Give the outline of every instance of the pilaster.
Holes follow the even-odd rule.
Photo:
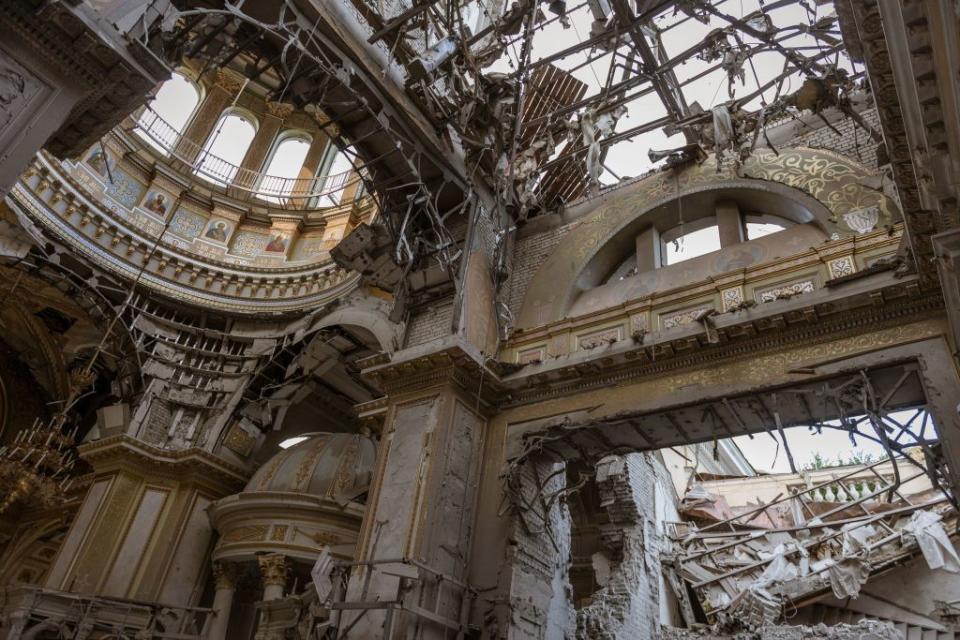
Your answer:
[[[240,165],[241,170],[234,179],[235,184],[247,188],[253,188],[261,173],[266,170],[265,162],[276,141],[285,120],[295,108],[291,105],[280,103],[267,102],[267,113],[262,116],[260,125]]]
[[[216,499],[237,492],[247,480],[244,471],[197,448],[172,452],[150,446],[125,435],[118,435],[80,446],[80,456],[95,469],[89,489],[47,577],[46,588],[114,597],[163,602],[180,606],[194,605],[199,598],[206,575],[206,559],[213,533],[206,510]]]
[[[346,601],[360,602],[397,600],[398,595],[413,605],[431,607],[422,603],[439,603],[433,613],[454,622],[461,619],[461,609],[469,607],[469,596],[459,585],[465,583],[470,557],[477,484],[486,419],[483,410],[496,384],[496,375],[480,368],[480,360],[469,353],[464,343],[450,340],[436,342],[433,348],[394,357],[394,362],[370,367],[364,374],[377,381],[388,393],[385,429],[378,453],[378,460],[358,548],[357,560],[375,563],[372,567],[359,567],[352,573]],[[384,610],[372,610],[357,621],[357,636],[368,638],[404,637],[417,619],[395,611],[390,631],[384,631]],[[423,638],[443,637],[443,627],[427,624]],[[422,563],[420,567],[407,565],[402,578],[396,569],[398,558]],[[345,625],[353,620],[351,612],[344,612]]]
[[[194,162],[199,156],[206,141],[216,126],[223,112],[231,103],[242,89],[242,83],[235,77],[223,70],[218,70],[214,82],[207,87],[207,92],[194,117],[182,134],[176,150],[178,156]]]

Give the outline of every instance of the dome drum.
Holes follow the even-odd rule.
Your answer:
[[[220,536],[213,554],[213,560],[244,561],[264,553],[276,553],[307,562],[313,562],[320,548],[328,547],[333,555],[345,559],[352,557],[365,508],[360,499],[368,490],[376,457],[376,445],[372,438],[355,434],[323,433],[309,435],[305,440],[278,452],[258,469],[242,492],[219,500],[210,508],[211,523]]]

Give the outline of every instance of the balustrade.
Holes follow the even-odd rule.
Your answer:
[[[174,158],[190,166],[194,173],[218,185],[239,189],[259,198],[293,208],[302,208],[315,205],[316,199],[327,197],[338,204],[346,193],[357,191],[350,188],[362,179],[353,168],[334,174],[292,178],[270,175],[239,166],[210,153],[200,142],[185,137],[147,105],[135,120],[135,132],[149,145],[166,156]]]

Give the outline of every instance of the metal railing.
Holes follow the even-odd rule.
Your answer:
[[[350,634],[356,624],[370,611],[382,611],[384,615],[383,624],[385,638],[391,638],[399,616],[405,613],[434,628],[440,637],[462,640],[475,635],[468,623],[470,611],[477,594],[468,584],[414,559],[403,557],[399,558],[334,563],[332,579],[333,590],[330,596],[331,623],[336,640],[348,640],[357,636]],[[374,573],[395,578],[395,595],[386,599],[371,594],[371,583]],[[347,597],[348,584],[354,570],[362,571],[360,592],[355,600]]]
[[[322,198],[329,197],[331,205],[340,204],[345,191],[362,179],[353,168],[340,173],[304,178],[290,178],[271,175],[241,167],[211,153],[200,143],[184,136],[147,105],[134,119],[135,132],[155,149],[190,166],[194,173],[218,185],[236,188],[268,201],[286,205],[302,207]]]
[[[82,637],[121,639],[182,640],[203,640],[214,611],[208,608],[183,606],[146,602],[121,598],[84,595],[48,589],[32,585],[15,585],[0,589],[0,634],[6,632],[7,639],[59,637],[65,638]]]

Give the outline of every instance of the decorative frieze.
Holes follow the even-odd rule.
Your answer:
[[[693,322],[704,313],[714,308],[712,305],[701,305],[696,307],[672,312],[660,315],[660,329],[665,330],[682,326]]]
[[[596,330],[576,336],[577,350],[591,349],[615,343],[623,339],[623,326],[617,326]]]
[[[789,298],[800,294],[813,292],[816,288],[815,282],[811,279],[806,279],[790,283],[778,285],[774,287],[758,290],[755,295],[758,302],[763,303]]]
[[[828,261],[828,269],[831,278],[838,278],[850,275],[852,275],[856,270],[854,261],[852,256],[845,256],[840,258]]]
[[[223,442],[224,446],[242,457],[248,457],[252,452],[256,441],[256,437],[247,432],[245,429],[238,424],[234,424],[230,428]]]

